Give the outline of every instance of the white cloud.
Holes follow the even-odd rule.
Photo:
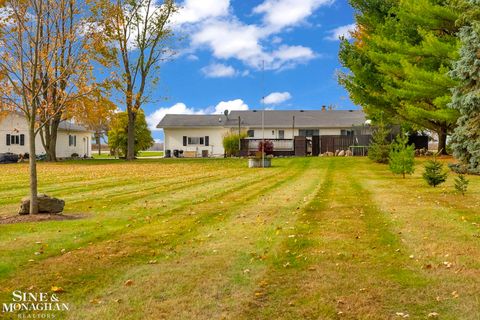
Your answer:
[[[264,65],[266,70],[281,70],[294,67],[301,63],[305,63],[319,56],[310,48],[300,45],[290,45],[283,42],[279,35],[286,28],[290,28],[305,22],[319,7],[331,4],[336,0],[264,0],[261,4],[254,8],[253,12],[262,16],[262,23],[257,24],[241,22],[234,13],[228,0],[219,0],[221,9],[212,7],[210,10],[198,11],[198,15],[205,18],[191,19],[185,19],[185,21],[198,21],[182,25],[182,30],[187,34],[191,41],[190,51],[205,49],[210,50],[214,57],[220,60],[237,59],[250,68],[258,70]],[[215,6],[213,0],[208,0],[200,5],[198,0],[185,1],[185,10],[188,11],[195,6]],[[207,12],[213,13],[207,17]]]
[[[211,49],[213,54],[216,58],[225,60],[233,58],[241,61],[245,64],[255,69],[261,69],[264,62],[266,70],[276,70],[288,67],[292,67],[300,63],[307,62],[317,56],[312,49],[301,46],[293,46],[283,45],[272,51],[266,51],[260,42],[268,38],[268,34],[262,29],[254,25],[246,25],[236,20],[224,20],[222,21],[211,21],[205,25],[197,32],[192,35],[192,44],[197,47],[205,47]]]
[[[230,0],[185,0],[180,6],[180,10],[176,13],[172,19],[172,23],[175,25],[180,25],[188,23],[196,23],[207,19],[224,16],[228,15],[229,11],[230,4]]]
[[[259,14],[264,14],[263,20],[266,25],[274,30],[279,30],[286,27],[295,25],[303,22],[317,9],[322,6],[331,4],[336,0],[266,0],[261,4],[254,8],[252,12]]]
[[[291,99],[292,97],[290,93],[288,92],[273,92],[265,97],[263,100],[264,103],[270,105],[274,105],[279,104],[286,101]]]
[[[190,61],[198,61],[199,59],[199,57],[198,56],[193,54],[188,54],[190,55],[187,55],[186,59]]]
[[[351,35],[350,33],[356,29],[356,24],[354,23],[355,24],[344,25],[346,26],[341,26],[332,30],[330,30],[330,35],[325,39],[332,41],[337,41],[342,37],[343,37],[347,39],[351,39]]]
[[[154,112],[146,117],[146,120],[150,130],[155,131],[160,129],[155,128],[162,119],[163,119],[166,114],[206,114],[205,110],[195,110],[192,108],[187,107],[184,103],[178,103],[168,108],[162,108],[158,109]]]
[[[242,111],[249,110],[249,106],[248,105],[244,103],[244,101],[240,99],[236,99],[236,100],[227,101],[223,101],[218,104],[215,108],[215,114],[224,113],[225,110],[234,111]]]
[[[216,20],[203,25],[199,31],[192,35],[192,41],[193,45],[199,47],[206,46],[212,50],[214,56],[220,59],[224,59],[235,58],[244,62],[252,64],[251,62],[261,60],[263,53],[262,48],[259,43],[259,39],[262,31],[253,25],[245,25],[238,21],[220,21]]]
[[[222,64],[215,63],[201,69],[205,76],[211,78],[233,77],[237,75],[237,72],[233,67]]]

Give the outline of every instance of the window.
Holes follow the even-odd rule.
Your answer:
[[[19,145],[23,146],[25,143],[25,136],[24,134],[16,135],[7,134],[6,137],[6,145]]]
[[[254,130],[249,130],[247,131],[247,135],[249,138],[253,138],[254,136],[254,132],[255,134]]]
[[[204,145],[204,137],[188,137],[188,145]]]
[[[285,134],[284,130],[279,130],[278,133],[279,139],[283,139],[285,138]]]
[[[341,135],[344,136],[354,136],[354,130],[341,130]]]
[[[69,146],[73,146],[76,147],[76,136],[74,135],[69,135]]]
[[[299,136],[306,137],[320,136],[319,135],[319,131],[317,128],[316,130],[310,129],[300,129],[299,132]]]

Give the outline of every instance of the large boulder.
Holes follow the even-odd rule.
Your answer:
[[[39,210],[39,214],[57,214],[63,212],[64,207],[66,203],[64,201],[56,198],[50,197],[45,194],[38,195]],[[24,215],[29,214],[30,198],[23,198],[19,211],[19,215]]]
[[[345,150],[341,150],[341,152],[340,150],[337,156],[342,157],[346,156],[345,155]]]

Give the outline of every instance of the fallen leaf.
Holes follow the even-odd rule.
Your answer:
[[[60,287],[54,286],[52,286],[51,289],[51,291],[56,293],[60,293],[64,292],[64,289]]]
[[[130,279],[125,282],[125,286],[132,286],[134,284],[133,280]]]

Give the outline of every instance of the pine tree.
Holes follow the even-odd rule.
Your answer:
[[[423,175],[424,180],[431,186],[435,187],[445,182],[447,178],[447,174],[444,170],[443,168],[443,164],[437,161],[436,155],[435,155],[433,160],[430,160],[426,163],[425,168]]]
[[[376,129],[374,131],[372,137],[372,142],[369,148],[368,153],[368,157],[372,160],[378,163],[382,163],[384,164],[388,163],[389,159],[389,155],[391,146],[391,143],[387,140],[390,133],[390,130],[385,126],[383,122],[380,122]]]
[[[457,176],[455,180],[455,189],[464,196],[467,191],[469,182],[470,181],[466,179],[464,175],[461,174]]]
[[[391,1],[365,0],[349,0],[359,12],[356,17],[358,28],[353,35],[353,42],[343,41],[340,53],[342,64],[352,72],[340,75],[340,83],[345,86],[354,102],[362,106],[370,118],[378,116],[379,111],[384,111],[387,117],[401,123],[409,123],[413,130],[431,130],[439,135],[439,150],[446,150],[446,136],[454,131],[459,112],[448,105],[451,100],[451,90],[457,83],[447,75],[452,67],[452,63],[458,56],[458,47],[459,41],[456,35],[459,28],[455,23],[459,16],[459,11],[448,0],[413,0]]]
[[[396,174],[402,174],[404,179],[407,174],[414,174],[415,158],[414,144],[408,145],[408,136],[403,132],[397,136],[395,140],[392,144],[391,149],[389,156],[389,166],[391,171]]]
[[[467,2],[466,14],[461,18],[466,21],[466,25],[461,28],[459,35],[462,42],[462,47],[460,51],[460,59],[454,64],[454,70],[450,73],[452,77],[459,80],[459,85],[454,89],[451,106],[460,112],[460,117],[451,140],[454,155],[462,164],[466,166],[468,171],[480,174],[480,68],[480,0],[471,0]]]

